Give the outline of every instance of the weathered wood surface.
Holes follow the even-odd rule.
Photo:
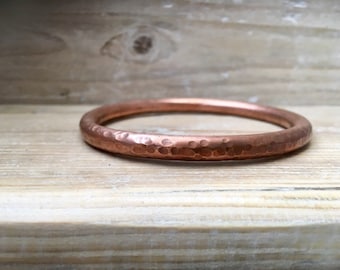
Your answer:
[[[81,116],[91,106],[19,106],[1,105],[0,112],[0,269],[202,269],[340,269],[340,106],[312,106],[286,107],[308,117],[314,125],[314,138],[309,147],[298,153],[278,159],[252,162],[178,163],[157,162],[123,158],[97,151],[82,142],[78,128],[78,122]],[[261,122],[222,116],[204,115],[164,115],[131,119],[113,124],[122,128],[170,133],[189,133],[261,132],[277,128]]]
[[[340,82],[339,70],[340,64],[340,2],[336,0],[312,1],[289,0],[273,1],[269,0],[249,1],[214,0],[206,1],[151,1],[111,1],[107,0],[89,1],[60,1],[0,1],[0,103],[98,103],[130,99],[187,96],[224,98],[257,101],[275,104],[289,104],[340,105]]]

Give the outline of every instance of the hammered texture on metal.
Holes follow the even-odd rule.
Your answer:
[[[291,112],[274,108],[239,102],[201,99],[166,99],[162,100],[140,101],[130,103],[109,105],[98,108],[85,114],[81,120],[80,125],[84,140],[91,145],[106,151],[132,156],[163,159],[188,160],[217,160],[246,159],[264,157],[282,154],[298,149],[308,143],[311,137],[312,127],[308,120],[301,116]],[[207,112],[238,115],[270,122],[281,126],[285,129],[279,131],[261,134],[214,136],[180,136],[140,133],[111,129],[101,125],[107,121],[130,115],[148,112],[174,112],[185,111]]]

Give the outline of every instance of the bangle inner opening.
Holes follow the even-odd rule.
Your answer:
[[[108,122],[104,126],[115,129],[137,132],[167,135],[230,135],[253,134],[272,132],[282,130],[282,128],[276,125],[271,123],[243,117],[228,115],[205,113],[177,113],[156,113],[140,114],[122,118],[118,120]]]

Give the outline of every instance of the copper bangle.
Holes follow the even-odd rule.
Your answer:
[[[232,160],[257,158],[278,155],[293,151],[307,144],[311,140],[312,127],[309,121],[302,116],[292,112],[276,108],[249,103],[222,100],[187,98],[178,98],[174,99],[146,100],[119,104],[106,105],[85,113],[80,122],[80,127],[83,138],[87,143],[95,147],[109,152],[138,157],[175,160]],[[207,136],[182,136],[142,133],[113,129],[103,126],[106,122],[133,115],[154,112],[161,113],[166,112],[199,112],[232,115],[265,121],[285,128],[278,131],[265,133],[244,135]]]

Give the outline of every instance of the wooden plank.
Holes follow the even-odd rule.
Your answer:
[[[286,107],[308,117],[314,125],[314,139],[308,148],[280,159],[240,162],[195,163],[161,162],[123,158],[97,151],[82,142],[78,128],[78,122],[81,116],[91,106],[19,106],[1,105],[0,110],[0,150],[0,269],[57,269],[250,269],[337,269],[340,263],[339,249],[340,221],[340,113],[340,106],[304,106]],[[121,128],[183,134],[187,132],[196,134],[230,132],[260,132],[272,130],[277,128],[261,122],[236,118],[211,115],[162,115],[137,118],[111,124]]]
[[[335,0],[315,1],[272,1],[268,0],[254,1],[155,1],[110,1],[106,0],[92,1],[61,1],[26,1],[25,5],[16,1],[2,1],[0,8],[1,17],[0,38],[0,103],[98,103],[137,98],[151,98],[183,96],[226,98],[285,105],[290,104],[339,105],[340,27],[340,2]]]
[[[2,230],[6,232],[6,237],[1,238],[7,244],[5,253],[0,252],[0,260],[4,262],[1,269],[49,269],[178,269],[250,269],[300,269],[338,269],[339,259],[337,251],[339,247],[334,238],[339,234],[339,227],[335,225],[282,227],[278,228],[225,229],[221,228],[208,229],[196,228],[177,229],[173,228],[138,228],[117,227],[99,224],[94,225],[86,224],[61,224],[55,225],[37,224],[29,224],[14,226],[2,226]],[[330,239],[332,234],[333,238],[325,247],[325,241]]]

